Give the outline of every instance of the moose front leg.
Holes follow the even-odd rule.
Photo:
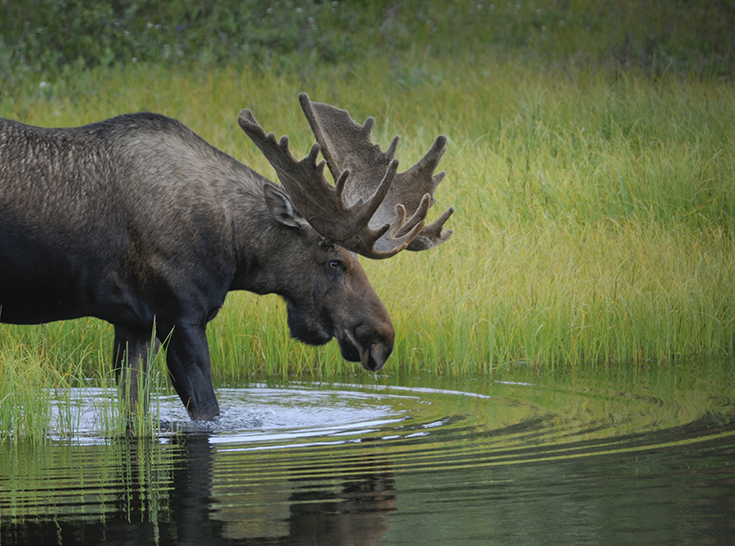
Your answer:
[[[149,360],[153,359],[158,350],[159,343],[152,329],[116,324],[115,329],[114,352],[114,363],[117,382],[122,396],[124,411],[129,420],[136,414],[139,402],[143,404],[143,409],[147,411],[148,401],[148,394],[146,386]]]
[[[219,408],[213,388],[211,376],[211,365],[205,327],[196,327],[175,326],[171,332],[167,348],[167,365],[173,381],[173,385],[187,410],[192,420],[210,420],[219,414]]]

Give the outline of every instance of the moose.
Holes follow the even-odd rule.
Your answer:
[[[421,251],[437,246],[453,234],[442,227],[455,209],[449,208],[432,223],[425,222],[435,189],[446,173],[433,174],[446,148],[446,136],[439,135],[427,153],[413,167],[399,173],[395,153],[399,139],[396,135],[385,152],[371,138],[374,117],[358,125],[346,110],[314,101],[303,92],[298,99],[316,140],[307,156],[298,161],[290,151],[288,138],[266,134],[249,109],[241,110],[237,122],[274,168],[281,186],[210,145],[177,120],[153,113],[133,113],[76,128],[42,128],[0,118],[0,323],[35,324],[92,316],[114,325],[114,368],[125,399],[134,399],[151,356],[164,341],[169,378],[192,420],[211,420],[220,413],[212,382],[206,328],[233,289],[278,294],[285,300],[291,337],[310,345],[323,345],[336,336],[342,356],[370,371],[380,370],[393,350],[395,334],[388,312],[371,285],[356,255],[385,260],[404,250]],[[335,183],[324,177],[325,163]]]

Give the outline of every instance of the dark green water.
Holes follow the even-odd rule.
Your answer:
[[[735,363],[731,360],[666,366],[653,364],[547,370],[516,366],[501,368],[491,377],[440,379],[429,376],[401,380],[360,374],[338,383],[254,384],[217,391],[224,412],[219,421],[197,432],[146,440],[105,439],[98,434],[93,400],[111,393],[89,389],[75,393],[82,400],[78,435],[40,445],[0,445],[0,544],[314,544],[325,545],[462,544],[643,544],[735,544]],[[161,400],[162,418],[177,421],[182,413],[174,399]]]

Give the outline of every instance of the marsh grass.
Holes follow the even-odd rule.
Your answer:
[[[666,231],[657,226],[597,226],[570,233],[568,226],[555,224],[550,226],[497,230],[487,235],[489,244],[482,256],[470,258],[452,250],[446,258],[464,264],[447,294],[432,288],[420,306],[408,299],[393,303],[395,322],[405,321],[406,337],[399,360],[408,369],[427,369],[435,373],[471,373],[481,370],[489,372],[496,363],[522,361],[542,366],[573,362],[668,360],[699,354],[730,353],[733,341],[733,258],[730,240],[722,241],[722,233],[700,233],[694,236],[681,230]],[[439,286],[441,273],[428,269],[426,275],[414,277],[403,293],[421,293],[421,286]],[[438,311],[434,302],[443,301]]]
[[[299,73],[267,73],[249,68],[181,71],[144,66],[82,72],[73,81],[63,77],[39,88],[41,77],[29,75],[0,100],[0,116],[46,126],[80,125],[124,112],[151,109],[180,119],[208,141],[273,179],[273,171],[236,124],[239,108],[250,107],[267,130],[291,136],[292,149],[305,154],[313,141],[295,98],[304,89],[314,99],[346,107],[360,123],[370,114],[376,117],[374,138],[385,147],[395,133],[402,135],[398,156],[404,169],[421,157],[439,132],[449,136],[448,150],[440,166],[448,175],[437,191],[437,210],[452,205],[458,210],[449,223],[456,233],[450,242],[428,253],[404,253],[386,262],[362,262],[391,314],[397,331],[396,349],[386,369],[388,374],[490,374],[499,365],[517,361],[537,365],[661,361],[686,363],[685,357],[731,354],[735,351],[735,152],[735,94],[729,82],[660,75],[569,67],[562,69],[487,56],[453,61],[418,52],[397,66],[393,57],[377,57],[358,67],[330,66]],[[10,437],[43,435],[46,411],[42,392],[88,379],[110,381],[111,328],[93,318],[35,327],[0,326],[0,430]],[[306,347],[289,339],[284,306],[278,297],[233,293],[209,328],[214,377],[219,384],[243,382],[251,378],[330,377],[357,371],[358,365],[342,361],[335,342],[321,348]],[[36,404],[36,413],[17,410]],[[166,371],[159,361],[160,386]],[[410,85],[401,77],[413,73]]]
[[[3,341],[0,347],[0,441],[37,440],[50,437],[60,440],[78,438],[80,433],[97,435],[111,439],[128,435],[149,436],[160,429],[161,420],[160,398],[151,395],[169,392],[163,354],[156,356],[146,375],[138,377],[137,399],[131,412],[114,381],[115,374],[110,364],[111,331],[106,325],[91,318],[69,323],[60,322],[35,328],[3,325]],[[79,335],[81,330],[87,335]]]
[[[38,440],[45,436],[50,418],[50,397],[49,388],[54,382],[53,372],[49,374],[41,367],[37,359],[25,348],[20,346],[16,340],[9,336],[6,336],[0,356],[2,363],[0,367],[0,432],[0,439],[17,439],[24,436]]]

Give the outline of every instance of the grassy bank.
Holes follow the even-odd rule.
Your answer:
[[[313,141],[295,100],[299,91],[350,110],[357,120],[376,116],[375,138],[385,147],[394,134],[403,135],[398,154],[404,168],[418,159],[440,132],[449,136],[448,150],[440,166],[448,175],[437,192],[438,210],[451,205],[458,209],[450,223],[456,234],[447,244],[426,253],[404,253],[386,262],[363,262],[397,329],[396,349],[385,370],[392,375],[421,373],[452,374],[490,373],[497,366],[520,361],[545,367],[563,363],[677,361],[684,357],[732,354],[735,347],[735,93],[730,82],[665,74],[652,77],[633,68],[624,72],[579,66],[562,68],[487,56],[453,61],[425,53],[407,55],[399,65],[389,54],[357,66],[327,65],[289,73],[266,72],[253,67],[186,70],[136,64],[121,68],[87,70],[45,81],[41,74],[26,74],[0,99],[0,116],[45,126],[79,125],[129,111],[153,110],[178,118],[211,143],[273,179],[271,168],[235,123],[240,108],[250,107],[267,130],[290,135],[294,148],[305,153]],[[357,369],[343,361],[334,342],[323,348],[306,347],[288,339],[284,306],[278,298],[233,293],[209,330],[216,381],[232,382],[255,376],[330,376]],[[38,327],[0,326],[0,414],[12,403],[26,407],[34,394],[90,376],[102,381],[111,376],[108,366],[112,340],[111,327],[90,318]],[[14,413],[0,419],[0,430],[26,430]]]

